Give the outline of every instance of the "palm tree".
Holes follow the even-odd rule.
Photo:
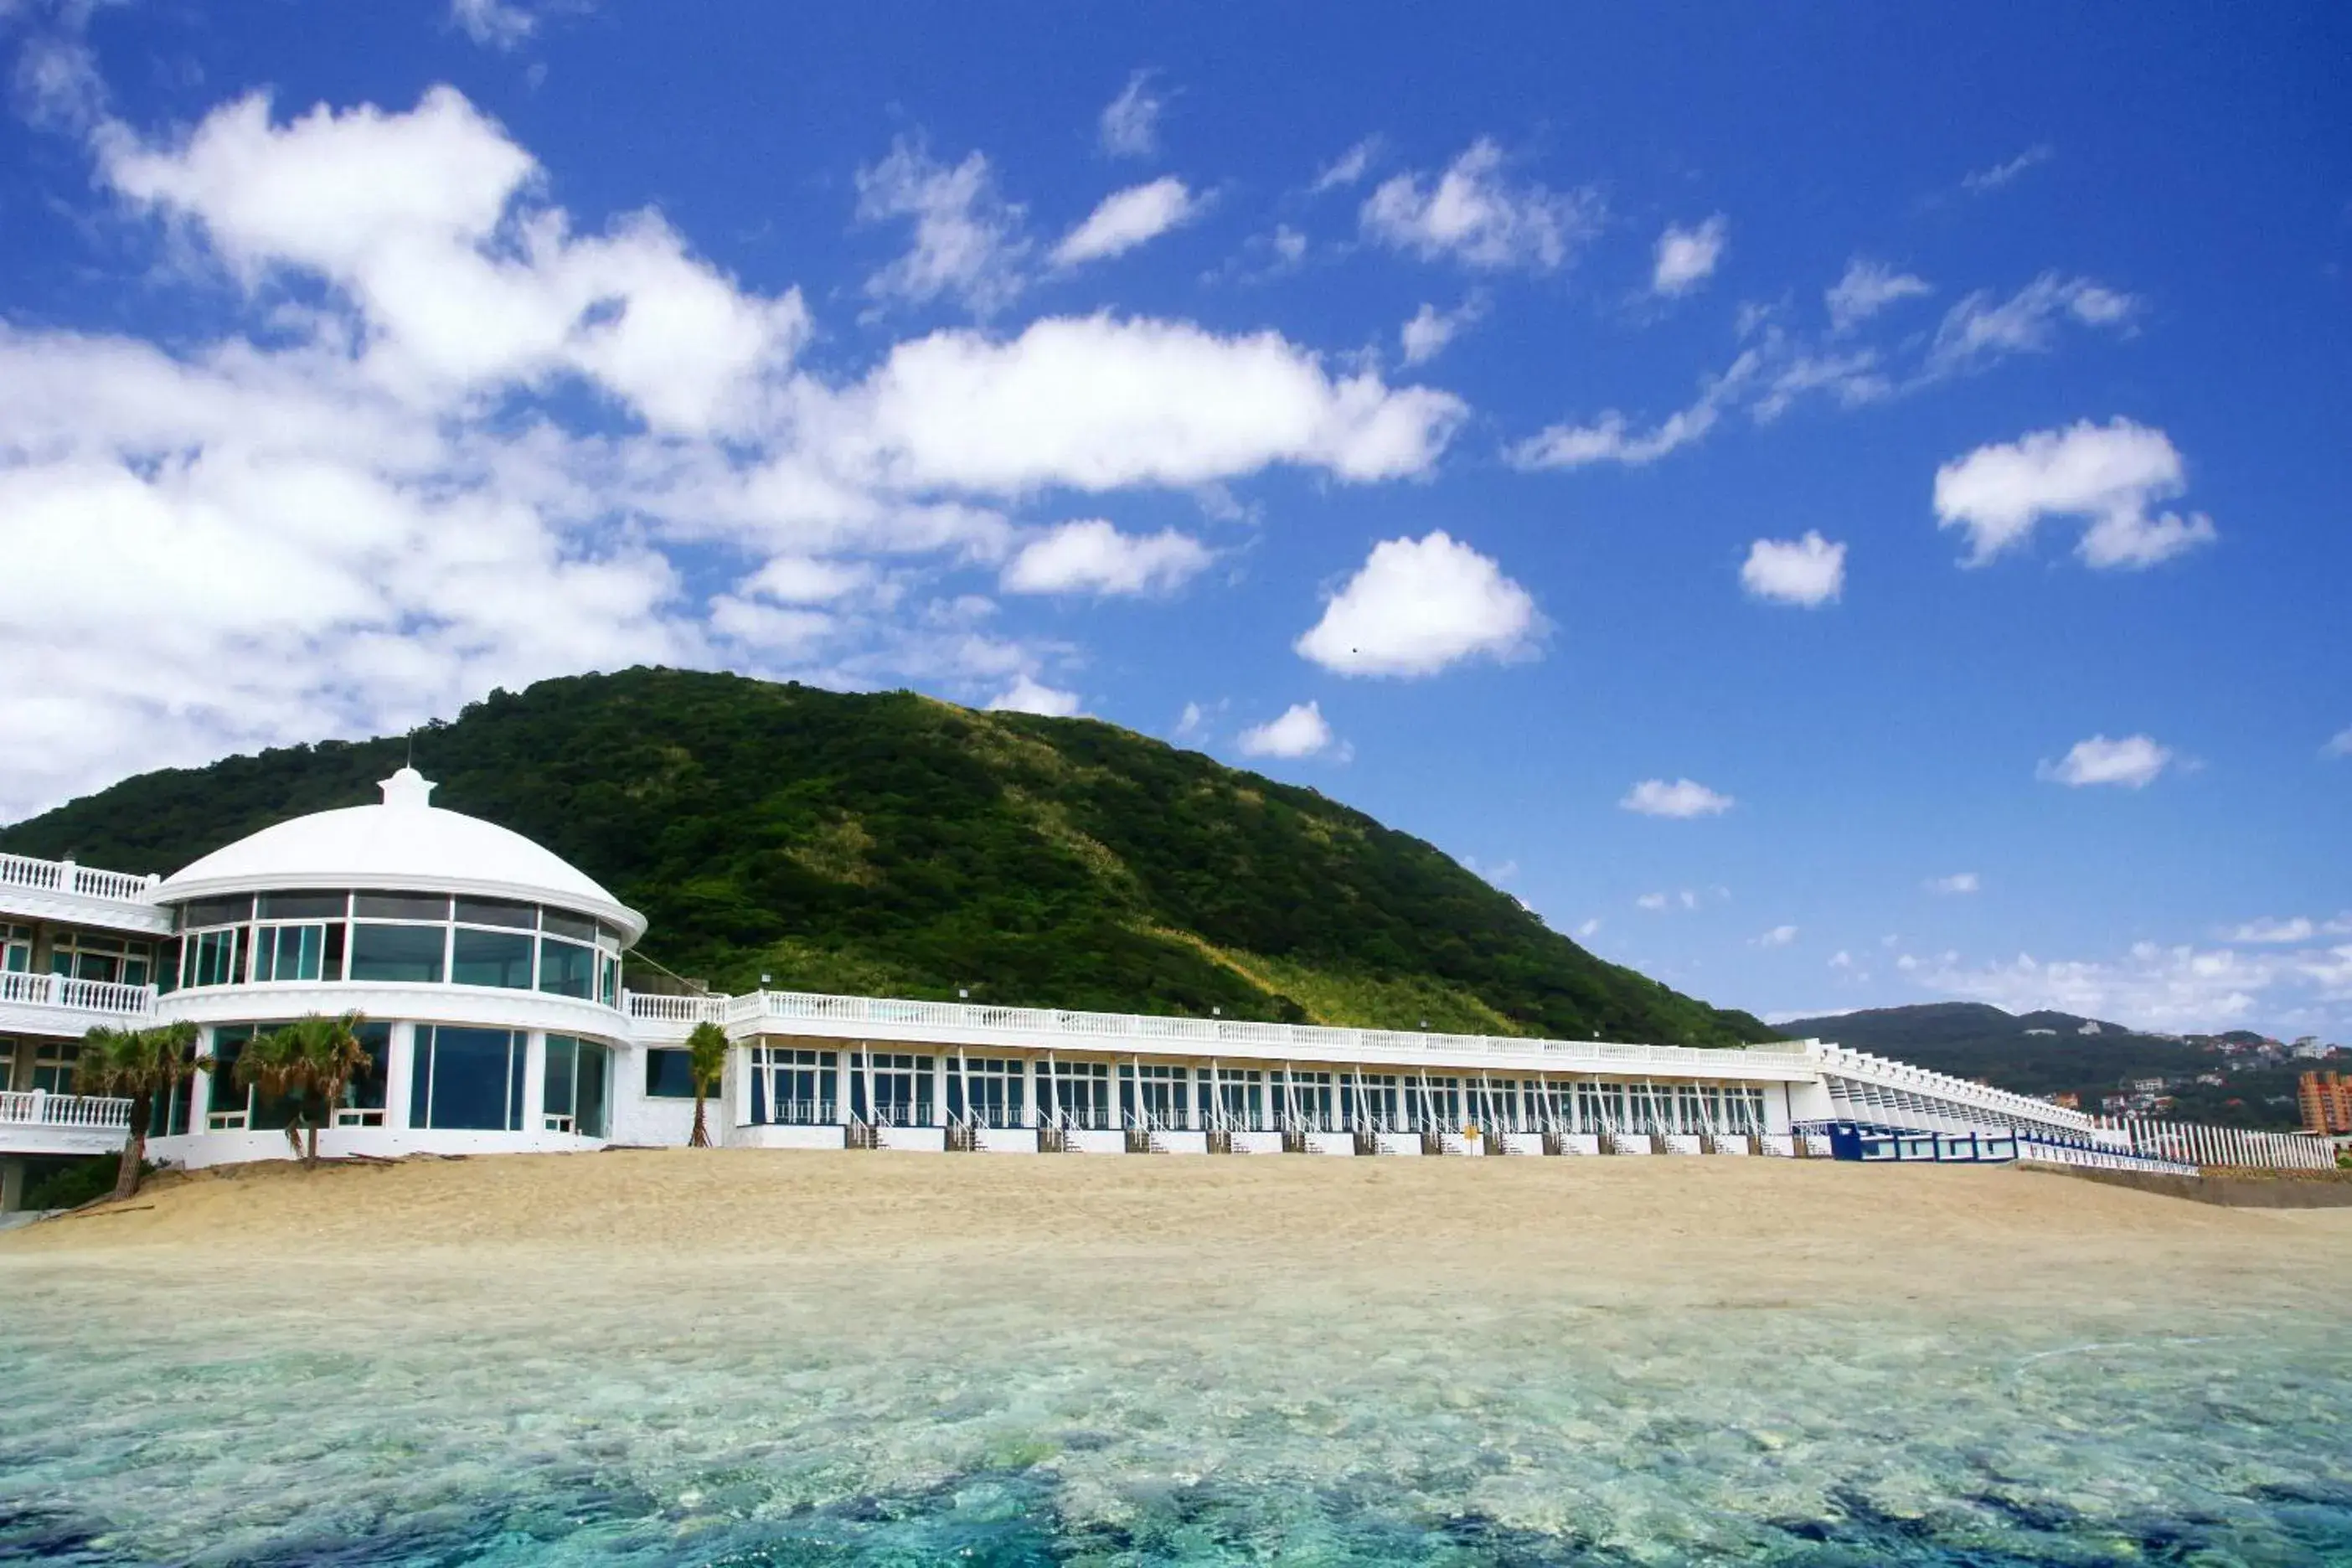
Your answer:
[[[236,1062],[239,1083],[257,1085],[265,1096],[297,1096],[297,1111],[285,1131],[289,1143],[307,1168],[316,1165],[320,1124],[331,1119],[352,1079],[373,1063],[357,1032],[366,1020],[358,1011],[338,1016],[310,1015],[250,1042]]]
[[[194,1023],[181,1022],[139,1029],[91,1028],[85,1037],[76,1061],[75,1088],[79,1094],[127,1097],[130,1100],[128,1133],[121,1156],[113,1202],[134,1196],[142,1178],[145,1147],[154,1106],[196,1071],[211,1069],[214,1058],[194,1054],[199,1034]]]
[[[689,1147],[705,1148],[712,1146],[706,1121],[706,1100],[710,1090],[720,1084],[730,1044],[722,1027],[709,1021],[696,1025],[685,1045],[689,1055],[689,1068],[695,1089],[695,1114]]]

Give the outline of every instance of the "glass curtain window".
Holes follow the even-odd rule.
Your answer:
[[[546,1064],[542,1101],[543,1123],[549,1131],[568,1131],[583,1137],[604,1137],[606,1085],[610,1054],[605,1047],[594,1041],[551,1035],[546,1040]]]
[[[282,1021],[215,1026],[210,1052],[215,1063],[209,1076],[211,1083],[208,1115],[214,1131],[282,1130],[292,1122],[299,1103],[298,1096],[263,1097],[257,1088],[239,1083],[235,1068],[247,1043],[257,1035],[268,1034],[284,1026]]]
[[[1107,1129],[1112,1126],[1108,1064],[1058,1061],[1039,1066],[1038,1104],[1041,1114],[1079,1129]]]
[[[539,989],[545,993],[585,999],[591,996],[597,954],[592,947],[543,935],[539,941],[540,957]]]
[[[184,941],[182,985],[188,988],[227,985],[240,983],[246,927],[194,932]]]
[[[354,923],[352,929],[349,977],[353,981],[439,984],[443,980],[447,927]]]
[[[478,930],[459,925],[454,932],[450,978],[457,984],[527,990],[531,988],[533,938],[520,931]]]
[[[388,1078],[392,1042],[392,1026],[389,1023],[371,1021],[362,1024],[355,1032],[370,1061],[346,1084],[339,1110],[345,1111],[375,1112],[375,1116],[353,1118],[365,1125],[381,1125],[388,1100]]]
[[[8,924],[0,926],[0,972],[25,973],[30,970],[33,938],[32,927]]]
[[[331,926],[319,924],[261,926],[255,929],[252,978],[255,984],[302,982],[341,978],[342,926],[339,923]]]
[[[412,1081],[411,1125],[419,1129],[520,1131],[522,1119],[522,1088],[527,1036],[519,1031],[418,1026]]]

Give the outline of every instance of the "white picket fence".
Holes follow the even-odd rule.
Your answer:
[[[2100,1131],[2110,1135],[2120,1133],[2134,1154],[2202,1168],[2333,1170],[2337,1165],[2334,1145],[2326,1139],[2311,1136],[2122,1117],[2099,1119]]]

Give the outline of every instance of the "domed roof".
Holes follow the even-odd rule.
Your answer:
[[[241,891],[342,888],[442,892],[536,901],[600,917],[622,929],[625,943],[641,937],[647,922],[584,874],[530,838],[481,819],[429,805],[434,785],[409,766],[382,783],[383,804],[318,812],[273,825],[200,858],[163,881],[154,896],[164,904]]]

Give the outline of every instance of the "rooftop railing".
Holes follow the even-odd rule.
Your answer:
[[[0,1125],[111,1130],[128,1130],[131,1101],[127,1099],[54,1094],[37,1089],[29,1091],[0,1091]]]
[[[66,893],[83,898],[145,905],[161,879],[81,867],[70,860],[48,860],[0,853],[0,887],[19,887],[36,890]]]
[[[626,1008],[632,1017],[675,1025],[709,1021],[750,1029],[768,1021],[987,1032],[1043,1043],[1056,1039],[1150,1041],[1155,1044],[1233,1045],[1278,1051],[1300,1058],[1378,1057],[1409,1061],[1445,1053],[1515,1057],[1535,1066],[1556,1062],[1624,1070],[1706,1068],[1717,1075],[1742,1058],[1741,1052],[1696,1047],[1412,1031],[1391,1031],[900,999],[765,991],[729,997],[627,994]],[[1768,1042],[1748,1049],[1776,1056],[1802,1050],[1795,1042]]]
[[[28,973],[0,973],[0,1004],[31,1005],[88,1014],[139,1016],[152,1011],[157,993],[153,985],[134,985]]]

